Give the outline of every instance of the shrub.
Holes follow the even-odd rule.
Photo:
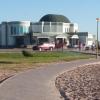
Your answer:
[[[23,50],[22,53],[25,57],[33,57],[33,54],[31,52]]]

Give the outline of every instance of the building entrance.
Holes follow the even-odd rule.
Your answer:
[[[24,47],[24,37],[16,37],[16,47]]]

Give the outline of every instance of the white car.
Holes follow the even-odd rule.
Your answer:
[[[43,44],[38,46],[39,50],[40,51],[44,50],[48,50],[52,51],[55,47],[55,44],[51,43],[43,43]]]

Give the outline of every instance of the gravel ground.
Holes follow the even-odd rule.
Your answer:
[[[95,63],[87,65],[80,66],[74,69],[67,71],[60,75],[56,78],[55,84],[61,95],[61,96],[65,98],[65,100],[100,100],[100,61],[99,63]]]

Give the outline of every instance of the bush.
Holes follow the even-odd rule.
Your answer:
[[[33,57],[33,54],[28,51],[23,50],[22,53],[25,57]]]

